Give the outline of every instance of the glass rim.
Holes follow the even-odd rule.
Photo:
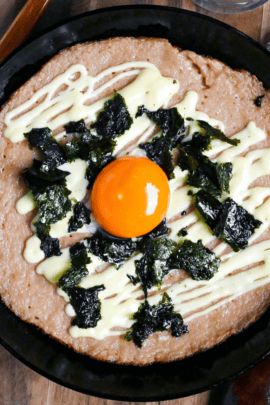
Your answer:
[[[222,14],[233,14],[246,12],[251,11],[263,5],[270,0],[256,0],[236,1],[233,3],[223,0],[224,1],[202,0],[192,0],[195,4],[202,8],[215,13]]]

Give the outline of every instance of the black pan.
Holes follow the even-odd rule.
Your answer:
[[[240,334],[232,337],[217,347],[184,360],[169,364],[158,364],[145,367],[123,366],[100,362],[78,354],[51,339],[35,327],[23,322],[0,302],[0,340],[3,346],[24,363],[42,375],[69,388],[94,396],[123,401],[162,401],[192,395],[209,389],[224,381],[235,377],[266,357],[270,352],[270,332],[269,309],[256,323]],[[127,6],[99,10],[79,16],[53,29],[31,42],[26,44],[8,58],[0,67],[0,96],[2,105],[16,89],[35,73],[48,60],[58,52],[75,43],[115,36],[150,36],[168,38],[172,44],[177,45],[183,49],[189,49],[198,53],[218,58],[234,68],[243,68],[256,75],[264,84],[266,88],[270,88],[270,54],[256,42],[229,26],[205,16],[175,8],[147,6]]]

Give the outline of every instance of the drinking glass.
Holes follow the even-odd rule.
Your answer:
[[[213,12],[221,13],[226,14],[230,14],[244,12],[252,10],[266,3],[269,0],[212,0],[193,0],[193,2],[203,8]]]

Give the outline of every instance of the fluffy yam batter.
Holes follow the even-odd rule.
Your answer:
[[[123,336],[106,338],[100,341],[90,338],[73,338],[68,334],[71,318],[65,314],[65,302],[56,292],[56,287],[35,272],[36,265],[32,265],[26,262],[22,255],[26,241],[32,234],[30,226],[33,214],[21,215],[16,212],[15,204],[27,191],[21,179],[21,172],[32,164],[34,152],[29,150],[27,141],[13,143],[3,136],[5,126],[3,121],[6,113],[27,100],[39,89],[73,65],[79,63],[84,65],[92,77],[109,67],[132,61],[148,61],[156,65],[163,76],[173,77],[179,81],[180,89],[170,102],[174,104],[181,101],[188,90],[194,90],[200,95],[197,109],[223,122],[226,126],[226,135],[231,135],[243,129],[251,121],[269,134],[270,128],[270,93],[266,91],[256,77],[245,71],[233,70],[223,63],[188,51],[181,52],[178,48],[171,46],[166,40],[150,38],[115,38],[107,40],[75,46],[60,53],[47,63],[38,74],[33,77],[13,95],[0,112],[0,159],[1,163],[0,198],[0,291],[2,299],[9,308],[22,319],[35,325],[54,338],[80,352],[101,360],[120,363],[143,365],[155,362],[166,362],[182,358],[220,343],[231,335],[237,333],[259,317],[268,306],[270,298],[270,284],[253,290],[207,314],[189,322],[189,333],[179,338],[172,338],[169,332],[156,333],[148,338],[140,349],[131,342],[126,342]],[[253,100],[265,93],[262,107],[256,107]],[[122,89],[131,78],[116,84]],[[267,146],[269,142],[265,142],[262,147]],[[111,88],[105,92],[110,94]]]

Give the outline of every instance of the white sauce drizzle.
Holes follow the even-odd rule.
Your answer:
[[[18,213],[22,215],[26,214],[31,211],[36,207],[36,204],[34,200],[34,197],[31,191],[30,191],[17,201],[16,205],[16,209]]]
[[[38,274],[43,274],[47,279],[53,283],[57,283],[59,279],[65,272],[67,270],[70,268],[71,262],[70,255],[68,247],[67,249],[62,249],[61,253],[63,253],[59,256],[55,256],[48,258],[37,266],[36,271]]]
[[[88,184],[88,182],[85,177],[87,166],[86,161],[79,159],[75,159],[74,161],[66,163],[58,167],[60,170],[70,172],[70,173],[66,178],[66,182],[67,188],[72,192],[69,196],[70,199],[74,199],[80,202],[85,196]]]
[[[158,70],[153,64],[146,62],[132,62],[123,64],[113,68],[109,68],[95,77],[89,76],[87,70],[84,66],[79,64],[72,66],[64,73],[53,79],[52,82],[37,91],[32,98],[6,114],[5,119],[6,128],[5,135],[13,142],[21,141],[25,139],[23,134],[34,128],[49,126],[52,131],[64,125],[68,122],[83,119],[87,122],[91,122],[95,120],[97,112],[102,109],[104,103],[107,99],[102,99],[90,105],[86,105],[86,102],[95,97],[107,88],[123,78],[130,76],[138,75],[138,79],[118,92],[123,95],[131,113],[134,118],[138,107],[143,104],[149,109],[153,110],[159,108],[167,101],[178,91],[179,85],[174,79],[162,77]],[[134,139],[134,133],[140,135],[145,125],[144,122],[149,121],[142,116],[136,120],[136,128],[131,128],[125,134],[125,143],[127,138],[130,140]],[[102,79],[114,72],[123,72],[95,90],[94,89],[95,85]],[[65,84],[66,89],[54,97],[57,91]],[[42,97],[46,98],[39,104],[34,106]],[[74,81],[74,76],[79,73],[79,77]],[[139,88],[135,89],[135,81]],[[134,98],[134,89],[137,95]],[[139,69],[146,68],[142,71],[135,69]],[[133,70],[126,71],[128,68]]]
[[[108,98],[100,100],[88,106],[84,105],[86,101],[96,96],[103,90],[124,77],[132,75],[137,75],[136,79],[119,92],[124,98],[129,111],[133,119],[133,124],[121,137],[117,138],[117,144],[113,154],[115,154],[133,140],[150,129],[153,131],[154,127],[146,116],[134,118],[139,106],[144,105],[150,110],[154,110],[167,103],[174,94],[178,91],[179,85],[175,79],[163,77],[154,65],[146,62],[134,62],[121,65],[116,68],[110,68],[95,77],[88,76],[87,71],[83,65],[74,65],[64,73],[56,78],[49,84],[40,89],[32,98],[7,114],[5,118],[6,130],[4,134],[14,142],[24,139],[23,133],[37,127],[49,126],[52,131],[72,120],[83,118],[88,122],[95,120],[97,112],[102,109],[104,103]],[[78,201],[82,200],[86,194],[87,182],[85,178],[86,162],[76,158],[74,162],[62,164],[59,169],[72,173],[67,178],[67,188],[72,192],[70,196]],[[68,223],[74,211],[70,211],[64,218],[51,226],[50,236],[59,238],[68,234]],[[38,252],[38,247],[35,239],[31,239],[26,245],[24,256],[27,261],[36,262],[44,258],[43,251]],[[34,206],[29,197],[24,197],[18,201],[19,212],[28,213]],[[94,87],[100,80],[113,72],[119,72],[130,68],[134,70],[120,73],[95,91]],[[68,88],[53,99],[56,92],[64,83]],[[27,111],[35,102],[46,95],[45,99],[42,103]],[[77,80],[72,81],[73,76],[79,72],[80,76]],[[82,233],[88,230],[84,227],[76,231]],[[63,112],[67,107],[72,107],[69,112]],[[146,69],[141,71],[133,69],[137,67]],[[30,245],[35,242],[35,249]],[[87,92],[82,91],[88,86]],[[23,115],[16,118],[19,114]]]
[[[74,208],[76,201],[80,201],[85,197],[88,183],[85,178],[86,168],[86,162],[80,159],[76,159],[72,162],[63,164],[57,168],[71,173],[66,177],[67,188],[72,192],[68,197],[72,199]],[[34,235],[33,237],[29,238],[25,246],[24,255],[25,260],[31,263],[37,263],[44,259],[44,253],[41,248],[39,239]],[[68,212],[64,218],[51,225],[50,231],[49,233],[52,238],[60,238],[68,234],[68,228],[70,219],[74,213],[73,209]],[[35,208],[35,203],[33,199],[33,194],[29,192],[17,202],[16,207],[19,213],[26,213]],[[78,229],[76,233],[87,233],[88,231],[85,225],[83,227]],[[33,219],[32,226],[32,230],[35,231],[34,223],[38,221],[38,215]]]
[[[53,130],[69,121],[83,118],[88,122],[93,121],[105,100],[101,100],[88,107],[83,103],[120,79],[130,75],[139,75],[137,79],[120,92],[125,99],[131,114],[134,118],[138,106],[143,104],[150,110],[154,110],[166,104],[179,87],[171,79],[162,77],[154,66],[146,62],[135,62],[108,69],[94,78],[88,76],[85,68],[80,65],[73,66],[41,89],[28,101],[7,114],[5,121],[7,127],[6,134],[14,143],[23,139],[22,133],[36,127],[48,126]],[[209,281],[198,282],[189,278],[170,287],[168,291],[173,300],[176,310],[180,312],[186,321],[205,314],[247,292],[268,282],[270,273],[270,240],[249,247],[243,251],[224,255],[218,273]],[[245,157],[238,156],[253,145],[265,139],[267,135],[252,122],[244,130],[234,136],[242,141],[235,148],[218,140],[212,141],[212,149],[204,153],[209,157],[221,152],[216,161],[221,162],[232,161],[234,169],[230,187],[230,196],[263,223],[249,240],[250,245],[269,227],[270,219],[270,189],[265,187],[248,187],[257,179],[270,173],[270,149],[262,149],[249,152]],[[142,291],[131,284],[126,274],[135,275],[135,261],[143,255],[139,254],[128,260],[117,272],[113,266],[109,266],[104,272],[96,274],[95,269],[104,262],[97,257],[89,254],[92,261],[87,267],[90,274],[79,283],[84,289],[104,283],[105,289],[98,294],[102,302],[101,313],[102,317],[96,328],[80,329],[75,326],[69,330],[73,337],[88,336],[98,339],[123,333],[123,331],[110,330],[114,327],[129,328],[132,323],[130,317],[138,308]],[[187,194],[189,187],[184,185],[187,173],[176,166],[174,172],[176,178],[170,181],[171,204],[166,218],[173,221],[169,225],[171,231],[169,237],[176,241],[189,239],[195,242],[200,238],[205,245],[215,239],[207,225],[202,221],[196,210],[177,220],[172,219],[190,206],[192,199]],[[143,116],[135,120],[130,130],[117,139],[116,153],[120,156],[128,152],[136,156],[140,150],[133,146],[123,150],[130,141],[140,137],[136,144],[144,141],[153,133],[154,127],[147,117]],[[195,122],[186,118],[201,119],[224,131],[224,125],[219,121],[210,118],[204,113],[195,110],[199,95],[190,90],[182,102],[176,106],[185,119],[185,123],[189,128],[189,137],[199,129]],[[56,282],[70,265],[69,249],[64,249],[62,256],[46,259],[37,268],[37,272],[44,275],[50,282]],[[27,241],[24,255],[27,261],[36,262],[42,260],[39,247],[39,239],[34,236]],[[29,193],[17,203],[18,212],[25,213],[34,208],[33,199]],[[93,90],[95,84],[107,74],[123,71],[98,89]],[[16,118],[14,118],[28,109],[44,94],[47,98],[38,106]],[[148,299],[151,305],[156,304],[160,299],[160,292],[154,287],[150,290],[158,293]],[[85,169],[80,169],[70,175],[75,182],[79,182]],[[215,254],[221,255],[227,244],[223,242],[214,249]],[[178,231],[187,225],[189,234],[183,238],[177,236]],[[244,271],[231,275],[233,271],[256,263],[261,264]],[[64,83],[68,88],[54,98],[55,91]],[[69,303],[65,310],[70,317],[76,314]],[[68,303],[68,296],[62,290],[57,291]],[[72,82],[73,75],[80,71],[80,78]],[[147,68],[141,72],[137,70],[122,72],[131,68],[136,69]],[[61,112],[70,106],[71,111]],[[27,245],[32,246],[27,253]],[[88,86],[86,93],[81,92]],[[78,166],[84,164],[77,162]]]
[[[25,260],[30,263],[37,263],[44,259],[45,257],[44,253],[40,246],[41,246],[41,242],[39,238],[35,235],[34,235],[28,239],[26,243],[25,249],[23,253]]]

